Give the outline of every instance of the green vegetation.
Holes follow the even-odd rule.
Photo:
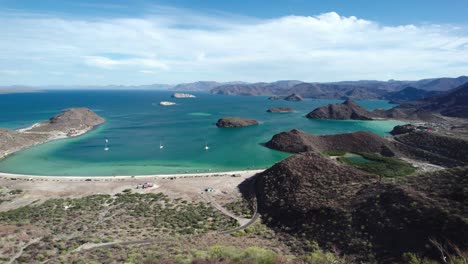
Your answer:
[[[239,199],[239,200],[225,204],[224,206],[225,208],[233,213],[238,216],[246,218],[251,218],[253,213],[253,211],[248,201],[244,199]]]
[[[250,247],[244,250],[240,250],[236,248],[232,247],[215,246],[210,249],[208,256],[208,259],[213,260],[230,262],[241,263],[264,264],[272,264],[279,263],[282,257],[272,251],[257,247]]]
[[[175,237],[191,235],[199,235],[214,231],[231,229],[237,227],[237,222],[225,216],[216,210],[202,203],[189,202],[179,199],[173,200],[161,193],[152,193],[144,194],[125,192],[114,196],[106,195],[96,195],[75,199],[51,199],[39,204],[35,204],[0,213],[0,225],[21,226],[32,226],[43,231],[45,235],[39,238],[39,242],[29,245],[18,260],[23,263],[37,262],[56,257],[67,255],[73,250],[86,243],[102,243],[116,241],[131,241],[157,238],[163,236]]]
[[[389,178],[405,176],[414,173],[416,170],[412,165],[404,161],[397,159],[398,158],[384,157],[376,154],[368,153],[355,153],[357,154],[370,161],[371,162],[365,162],[355,161],[349,158],[345,157],[339,157],[338,160],[343,163],[350,165],[354,167],[365,171],[371,173],[379,175],[383,177],[389,177]]]

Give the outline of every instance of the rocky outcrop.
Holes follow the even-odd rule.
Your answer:
[[[409,124],[405,124],[407,125],[399,125],[394,127],[390,133],[390,134],[395,136],[396,135],[404,134],[409,133],[416,131],[416,126]]]
[[[373,114],[355,102],[348,99],[344,103],[338,104],[330,104],[326,106],[317,108],[305,116],[308,118],[315,119],[324,119],[347,120],[373,120]]]
[[[75,131],[88,130],[96,126],[105,122],[106,121],[88,108],[70,108],[59,114],[51,118],[47,121],[39,123],[26,130],[22,130],[25,132],[50,132],[54,131],[58,132],[69,133]]]
[[[395,140],[405,146],[408,147],[429,153],[433,156],[444,157],[443,161],[431,160],[431,161],[439,165],[451,167],[453,166],[468,165],[468,141],[463,139],[445,136],[434,133],[425,132],[421,131],[422,132],[417,132],[404,134],[394,137]],[[452,163],[449,163],[444,159],[450,159]]]
[[[257,120],[244,118],[236,117],[223,117],[217,121],[216,126],[223,128],[233,128],[250,126],[257,125],[259,124]]]
[[[294,112],[294,109],[286,107],[279,107],[277,108],[271,108],[267,110],[267,112],[274,113],[287,113]]]
[[[283,99],[287,101],[300,101],[304,100],[303,97],[298,94],[294,93],[290,95],[284,97]]]
[[[314,153],[305,153],[296,155],[280,162],[258,175],[256,181],[256,191],[259,211],[268,224],[277,230],[307,240],[317,240],[322,247],[333,247],[347,254],[362,257],[365,263],[367,255],[374,255],[380,262],[399,262],[403,252],[413,252],[420,254],[437,253],[436,249],[430,246],[429,239],[434,239],[444,244],[451,242],[463,248],[467,247],[468,223],[463,219],[467,217],[466,204],[463,189],[467,187],[465,178],[468,168],[456,169],[418,176],[413,176],[397,183],[379,183],[377,177],[344,165],[340,165],[329,159]]]
[[[92,129],[96,126],[106,121],[87,108],[70,108],[46,121],[35,124],[29,128],[21,129],[17,131],[4,129],[0,129],[0,157],[3,157],[19,150],[35,145],[44,143],[52,140],[80,135]]]
[[[385,154],[387,156],[392,156],[396,154],[395,148],[390,140],[370,132],[366,131],[361,131],[352,133],[318,136],[306,133],[295,129],[290,131],[277,134],[272,137],[272,139],[265,144],[268,147],[277,150],[292,153],[298,153],[310,151],[319,152],[332,150],[336,150],[350,152],[364,152]]]

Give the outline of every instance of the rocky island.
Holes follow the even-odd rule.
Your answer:
[[[244,118],[236,117],[224,117],[220,119],[219,119],[216,124],[217,127],[226,128],[233,128],[250,126],[257,125],[259,124],[257,120]]]
[[[329,104],[329,105],[317,108],[311,112],[306,115],[307,118],[318,119],[324,119],[347,120],[372,120],[374,116],[372,113],[352,100],[348,99],[344,103],[338,104]]]
[[[298,94],[294,93],[284,97],[283,99],[287,101],[302,101],[304,100],[302,96]]]
[[[170,97],[175,98],[196,98],[196,96],[192,94],[184,93],[175,93]]]
[[[70,108],[46,121],[34,124],[30,127],[18,130],[0,129],[0,158],[4,157],[19,150],[57,139],[78,136],[87,132],[94,128],[96,126],[105,122],[105,120],[89,109],[85,108]]]
[[[287,107],[278,107],[276,108],[271,108],[267,110],[267,112],[274,113],[289,113],[294,112],[294,109]]]

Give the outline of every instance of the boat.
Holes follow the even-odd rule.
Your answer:
[[[191,94],[185,93],[175,93],[171,96],[174,98],[196,98],[196,96]]]
[[[205,143],[205,147],[204,148],[205,150],[209,150],[209,145],[208,147],[207,143]]]
[[[161,143],[160,141],[159,148],[161,149],[165,148],[164,147]]]
[[[169,106],[176,105],[176,104],[175,102],[163,101],[162,101],[158,104],[161,106]]]
[[[107,151],[109,150],[108,143],[109,142],[108,139],[105,139],[105,146],[104,150]]]

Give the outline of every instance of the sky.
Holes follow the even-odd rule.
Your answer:
[[[320,82],[351,80],[410,80],[439,77],[455,77],[468,74],[468,0],[395,0],[391,1],[349,0],[267,0],[250,1],[188,0],[133,1],[111,0],[0,0],[0,86],[19,85],[37,86],[60,85],[138,85],[158,83],[173,84],[203,80],[256,82],[260,81],[293,80]]]

